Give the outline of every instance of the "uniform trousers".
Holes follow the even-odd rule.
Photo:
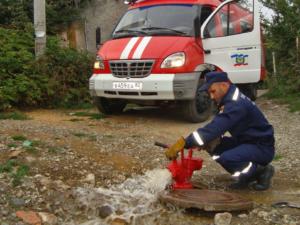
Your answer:
[[[249,178],[254,175],[258,165],[264,166],[270,163],[274,157],[274,145],[266,145],[259,143],[239,143],[235,138],[229,137],[223,137],[220,144],[216,147],[212,154],[213,159],[217,162],[227,171],[233,175],[233,177],[242,177]]]

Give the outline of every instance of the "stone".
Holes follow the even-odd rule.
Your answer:
[[[217,213],[214,218],[214,225],[230,225],[232,217],[232,214],[231,214],[227,212],[223,213]]]
[[[40,217],[44,225],[45,224],[50,225],[54,225],[58,224],[58,220],[56,216],[53,214],[43,212],[39,212],[38,214]]]
[[[265,220],[267,220],[269,215],[267,212],[263,211],[260,211],[257,213],[258,217],[263,218]]]
[[[247,218],[249,216],[246,214],[239,214],[238,217],[241,218]]]
[[[23,220],[23,222],[24,222],[31,225],[42,225],[42,222],[40,218],[36,212],[30,211],[17,211],[16,214],[17,217]]]
[[[1,212],[2,216],[6,216],[10,213],[6,210],[3,210],[2,208]]]
[[[102,205],[104,206],[100,206],[98,209],[99,211],[98,215],[103,219],[104,219],[109,216],[113,213],[113,211],[111,207],[107,205]]]
[[[14,150],[16,151],[12,151],[9,155],[9,159],[14,159],[18,157],[23,151],[21,150]]]
[[[110,225],[128,225],[128,223],[123,219],[119,218],[115,218],[111,223]]]
[[[89,173],[83,181],[88,183],[92,185],[94,187],[96,182],[95,181],[95,175],[91,173],[90,175]]]
[[[24,199],[14,197],[12,198],[11,198],[10,202],[12,206],[16,207],[20,207],[25,205],[26,203]]]
[[[25,160],[29,163],[32,163],[36,161],[37,159],[36,158],[31,156],[27,156],[26,158],[25,156]]]

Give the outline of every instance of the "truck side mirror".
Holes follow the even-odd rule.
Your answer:
[[[98,27],[96,29],[96,46],[97,50],[100,48],[101,44],[101,29],[102,28]]]
[[[194,20],[194,24],[195,38],[199,38],[200,36],[200,19],[198,15]]]

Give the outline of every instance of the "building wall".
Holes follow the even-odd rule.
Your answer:
[[[102,43],[110,38],[110,34],[120,18],[126,10],[128,6],[123,3],[123,0],[94,0],[87,8],[82,15],[85,20],[84,23],[85,36],[84,38],[86,43],[85,44],[86,49],[94,54],[96,51],[96,28],[99,27],[101,28],[101,33]],[[79,44],[82,46],[84,44]]]

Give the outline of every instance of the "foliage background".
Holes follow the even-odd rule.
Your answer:
[[[79,52],[74,49],[60,47],[59,42],[55,35],[56,32],[68,26],[72,21],[80,19],[79,13],[81,8],[88,3],[88,0],[77,1],[65,0],[47,0],[47,30],[48,34],[46,55],[36,61],[34,54],[33,19],[33,0],[0,0],[0,110],[5,110],[15,107],[33,107],[37,106],[42,107],[72,106],[88,102],[90,101],[88,89],[88,79],[92,72],[91,70],[93,57],[86,52]]]
[[[275,52],[276,58],[277,76],[269,76],[268,84],[269,90],[268,97],[276,98],[285,103],[289,103],[292,111],[300,110],[300,54],[299,49],[297,50],[296,45],[296,38],[299,37],[299,47],[300,48],[300,0],[262,0],[263,5],[273,10],[274,14],[271,21],[264,20],[267,52],[267,67],[270,75],[272,75],[273,70],[272,65],[272,52]]]

